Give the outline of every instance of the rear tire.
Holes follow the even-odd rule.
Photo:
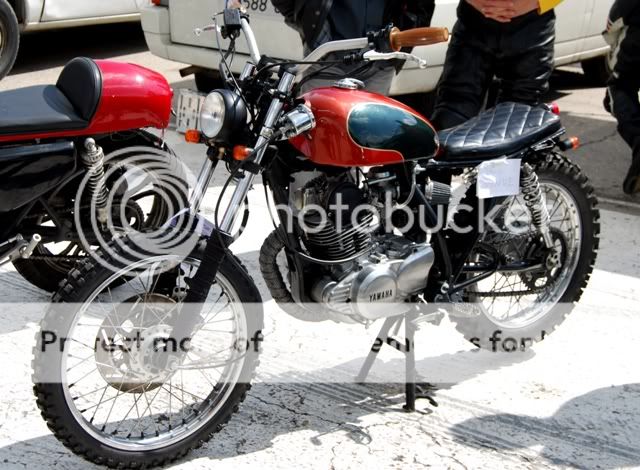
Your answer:
[[[7,0],[0,0],[0,80],[4,78],[12,69],[18,53],[20,40],[20,33],[19,24],[15,12]]]
[[[62,257],[57,257],[42,243],[35,248],[32,259],[20,259],[13,262],[16,271],[31,284],[48,292],[54,292],[60,287],[60,283],[64,281],[76,262],[66,260]],[[168,147],[161,147],[159,142],[155,141],[152,135],[140,130],[134,139],[127,141],[127,146],[148,146],[152,149],[162,149],[172,159],[166,163],[171,169],[175,168],[175,174],[181,178],[183,172],[178,159]],[[159,198],[155,202],[145,222],[148,229],[157,228],[167,221],[174,214],[169,212],[166,202]],[[103,148],[106,156],[118,150],[122,143],[118,142],[114,143],[107,140],[98,142]],[[186,204],[188,198],[186,192],[179,199],[170,202],[175,206],[173,212],[176,212]],[[49,255],[50,259],[35,259],[39,256],[44,257]]]
[[[502,325],[484,311],[475,317],[457,316],[452,312],[451,317],[457,330],[476,346],[487,350],[511,352],[518,350],[525,350],[534,343],[541,341],[561,324],[572,310],[586,288],[594,267],[599,243],[600,226],[599,222],[600,216],[593,188],[580,168],[562,156],[553,154],[533,167],[542,185],[547,181],[565,187],[575,200],[582,226],[582,237],[577,264],[571,276],[571,280],[559,301],[550,311],[536,321],[525,326],[509,328]]]

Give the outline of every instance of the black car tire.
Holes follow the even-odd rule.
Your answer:
[[[14,11],[10,4],[5,0],[0,0],[0,80],[6,76],[12,69],[18,53],[20,40],[20,32],[18,20]]]

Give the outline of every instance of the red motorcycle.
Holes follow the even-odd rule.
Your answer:
[[[363,38],[325,43],[298,64],[280,62],[261,56],[246,14],[226,8],[223,27],[206,27],[229,40],[229,50],[222,57],[222,70],[227,69],[237,37],[244,33],[252,59],[238,78],[227,72],[228,89],[214,90],[202,102],[198,130],[189,131],[189,140],[202,140],[209,148],[192,200],[191,210],[196,213],[215,166],[222,161],[231,173],[221,193],[235,186],[228,199],[220,195],[213,224],[197,223],[192,242],[162,253],[150,252],[139,233],[73,270],[43,321],[34,354],[34,389],[42,415],[55,435],[73,451],[94,462],[120,468],[162,465],[182,456],[222,429],[247,395],[258,361],[263,323],[262,300],[254,279],[258,273],[249,273],[228,248],[247,216],[246,196],[260,173],[276,228],[265,240],[259,256],[260,272],[272,296],[283,311],[300,320],[363,324],[384,320],[375,352],[385,343],[406,353],[406,409],[413,410],[421,388],[416,383],[413,335],[419,322],[438,322],[444,308],[464,336],[479,347],[492,348],[499,337],[522,339],[523,350],[559,325],[586,287],[595,261],[599,229],[597,203],[587,177],[561,153],[577,143],[567,138],[556,109],[504,102],[458,127],[437,132],[423,116],[395,100],[364,91],[359,81],[338,76],[334,85],[298,94],[307,66],[318,64],[319,72],[340,60],[358,67],[377,61],[397,59],[424,62],[400,49],[446,41],[449,33],[438,27],[401,32],[390,27]],[[404,321],[406,342],[390,339]],[[375,356],[369,356],[357,380],[364,381]]]
[[[12,261],[20,274],[34,285],[48,291],[54,291],[73,265],[97,244],[96,237],[108,237],[114,226],[125,226],[140,230],[161,225],[170,217],[171,203],[154,191],[154,183],[140,188],[137,195],[132,194],[123,175],[138,170],[149,175],[152,169],[148,159],[163,162],[169,167],[178,167],[176,158],[159,137],[142,129],[147,128],[165,129],[169,123],[173,92],[162,75],[135,65],[77,57],[66,65],[55,85],[37,86],[0,92],[0,264]],[[84,180],[86,188],[84,196],[88,202],[96,195],[100,200],[96,209],[100,214],[99,234],[88,230],[82,237],[78,230],[78,223],[90,225],[91,216],[84,201],[78,201],[78,191]],[[105,214],[107,198],[112,200],[109,214]],[[119,153],[118,157],[105,159],[105,155]],[[126,202],[121,196],[127,194]]]

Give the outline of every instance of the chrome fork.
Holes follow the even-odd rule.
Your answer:
[[[245,173],[244,177],[239,182],[234,191],[219,228],[223,233],[231,233],[234,224],[239,213],[239,210],[249,191],[256,176],[254,173]],[[253,159],[253,163],[258,164],[263,160],[268,144],[274,131],[274,127],[280,117],[283,106],[283,102],[279,98],[274,98],[271,103],[256,145],[257,152]],[[285,71],[279,83],[278,90],[279,94],[288,94],[291,90],[296,76]]]

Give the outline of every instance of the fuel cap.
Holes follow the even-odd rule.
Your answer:
[[[362,81],[352,78],[345,78],[338,81],[334,82],[333,86],[337,88],[353,90],[357,90],[364,89],[365,85]]]

